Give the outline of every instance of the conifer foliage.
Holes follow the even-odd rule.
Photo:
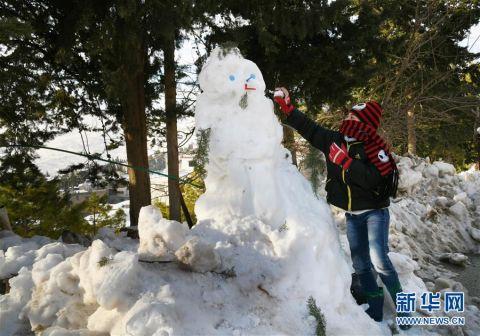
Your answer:
[[[317,323],[316,329],[315,332],[316,336],[325,336],[326,334],[326,322],[325,317],[318,306],[317,305],[315,299],[311,296],[310,296],[307,301],[307,307],[310,315],[314,317]]]

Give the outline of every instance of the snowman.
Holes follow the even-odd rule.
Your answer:
[[[226,50],[217,47],[211,54],[203,67],[199,77],[202,93],[198,96],[195,114],[197,130],[210,130],[206,184],[206,191],[198,200],[194,208],[198,221],[193,230],[209,240],[214,236],[225,241],[215,245],[242,249],[251,246],[251,254],[244,250],[245,255],[234,252],[229,253],[240,256],[234,267],[246,274],[237,273],[237,279],[251,278],[254,284],[247,293],[259,288],[268,288],[268,293],[284,308],[290,306],[292,321],[279,320],[272,323],[286,334],[292,334],[304,327],[302,320],[306,300],[311,294],[316,300],[326,317],[328,334],[352,334],[365,331],[372,335],[383,333],[355,302],[350,293],[351,270],[340,245],[338,232],[327,203],[316,198],[309,183],[292,163],[291,155],[282,145],[282,127],[274,113],[272,101],[264,96],[265,86],[261,72],[254,63],[243,58],[238,49]],[[255,251],[272,261],[248,265],[250,257]],[[251,232],[231,227],[253,219],[261,224],[251,226]],[[267,270],[274,265],[276,270],[272,273]],[[349,323],[345,323],[345,317],[349,318]]]
[[[282,225],[283,216],[281,200],[270,197],[270,193],[275,193],[277,183],[272,172],[279,163],[290,159],[290,154],[281,146],[282,128],[273,112],[273,102],[264,96],[265,86],[262,74],[256,64],[243,58],[237,48],[228,52],[218,47],[211,54],[198,77],[202,92],[197,99],[195,115],[197,130],[209,129],[209,152],[206,183],[207,191],[196,204],[195,213],[202,218],[220,217],[225,214],[241,217],[255,215],[274,226]]]

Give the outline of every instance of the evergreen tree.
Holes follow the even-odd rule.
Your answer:
[[[381,48],[373,52],[371,61],[375,64],[374,72],[364,90],[360,90],[358,95],[359,99],[376,98],[381,101],[386,112],[384,129],[390,139],[400,151],[446,159],[461,165],[464,161],[470,148],[466,143],[471,139],[472,131],[469,126],[474,122],[473,108],[480,105],[478,94],[473,94],[468,78],[478,76],[478,66],[471,64],[478,55],[471,53],[468,48],[459,46],[459,42],[465,38],[469,28],[480,20],[480,1],[444,1],[426,0],[413,2],[405,1],[368,1],[368,9],[378,14],[378,30],[375,34]]]
[[[97,193],[93,192],[87,200],[83,204],[84,209],[89,215],[87,218],[88,222],[92,225],[91,235],[94,236],[97,234],[99,228],[103,227],[108,226],[115,229],[119,229],[125,226],[125,212],[121,209],[117,209],[112,216],[111,212],[113,207],[107,203],[107,199],[106,195],[100,197]]]
[[[0,203],[6,207],[14,233],[24,236],[42,235],[57,239],[65,229],[79,233],[85,232],[86,224],[82,217],[82,206],[71,206],[68,194],[59,192],[57,179],[48,180],[43,176],[36,166],[29,161],[24,155],[11,155],[3,159],[0,168]]]
[[[237,41],[243,53],[259,65],[269,89],[281,84],[290,88],[294,97],[303,98],[296,102],[305,105],[307,113],[333,127],[338,127],[338,121],[342,119],[345,106],[350,106],[359,100],[376,99],[382,102],[386,112],[383,129],[387,138],[401,151],[409,149],[425,156],[442,157],[460,164],[466,160],[471,150],[472,131],[469,126],[474,122],[474,109],[479,105],[478,94],[472,94],[472,85],[467,78],[477,78],[478,66],[471,62],[478,56],[457,44],[465,38],[470,27],[479,21],[480,1],[444,1],[428,0],[412,2],[406,1],[360,1],[345,0],[332,2],[325,1],[259,2],[222,2],[221,9],[237,19],[226,19],[222,27],[211,27],[214,33],[209,39],[209,45],[227,40]],[[285,131],[286,143],[292,143],[292,135]]]
[[[128,164],[141,169],[129,169],[131,220],[132,225],[136,225],[140,208],[150,203],[150,182],[148,173],[144,170],[148,167],[147,145],[148,115],[158,116],[167,122],[167,137],[169,156],[169,174],[178,177],[178,152],[176,120],[183,113],[177,109],[175,94],[175,72],[174,51],[180,40],[180,29],[189,25],[193,2],[123,0],[99,1],[69,1],[45,0],[34,2],[20,2],[7,0],[0,3],[0,15],[6,27],[15,27],[2,36],[15,52],[0,56],[5,72],[5,91],[10,94],[12,103],[6,105],[2,111],[1,120],[11,134],[23,123],[11,123],[22,119],[18,112],[19,105],[40,122],[32,124],[28,118],[24,118],[26,126],[14,132],[25,138],[24,142],[30,144],[41,144],[59,132],[75,129],[82,131],[89,129],[82,122],[82,116],[89,114],[102,119],[102,132],[117,132],[122,128],[127,150]],[[170,183],[171,205],[175,212],[170,215],[174,219],[179,215],[178,184],[175,179]],[[165,89],[167,107],[165,111],[154,107],[154,102]],[[7,85],[12,86],[12,82],[22,84],[19,90],[13,92]],[[113,141],[105,146],[109,149],[119,146],[118,142]],[[49,130],[47,134],[36,132],[35,127]],[[10,135],[11,142],[18,142],[18,137]],[[37,136],[38,140],[32,142],[28,135]],[[20,100],[22,94],[28,99]],[[32,111],[31,104],[36,110]]]

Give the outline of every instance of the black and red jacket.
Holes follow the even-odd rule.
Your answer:
[[[369,161],[365,153],[363,142],[357,141],[347,142],[343,134],[337,131],[330,130],[320,126],[302,113],[298,109],[294,109],[286,120],[286,124],[297,130],[301,136],[305,138],[310,144],[323,152],[327,159],[327,182],[325,187],[327,192],[327,202],[347,211],[353,211],[371,209],[377,209],[388,207],[390,203],[389,196],[382,192],[385,188],[389,180],[389,176],[382,177],[379,171],[374,164]],[[340,146],[345,143],[349,154],[353,161],[349,168],[346,170],[328,160],[329,148],[333,142]]]

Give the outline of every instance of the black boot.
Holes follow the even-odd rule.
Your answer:
[[[409,324],[401,324],[400,326],[400,324],[398,325],[401,330],[407,330],[411,328],[413,326]],[[409,317],[412,315],[409,313],[397,313],[397,316],[400,317]]]
[[[367,292],[365,293],[369,307],[366,311],[367,314],[374,320],[380,323],[383,319],[383,307],[384,299],[383,288],[378,286],[378,290],[373,292]]]
[[[350,289],[351,293],[358,305],[359,305],[363,304],[368,302],[367,301],[363,290],[361,285],[359,276],[355,273],[353,273],[352,276],[352,281]]]

